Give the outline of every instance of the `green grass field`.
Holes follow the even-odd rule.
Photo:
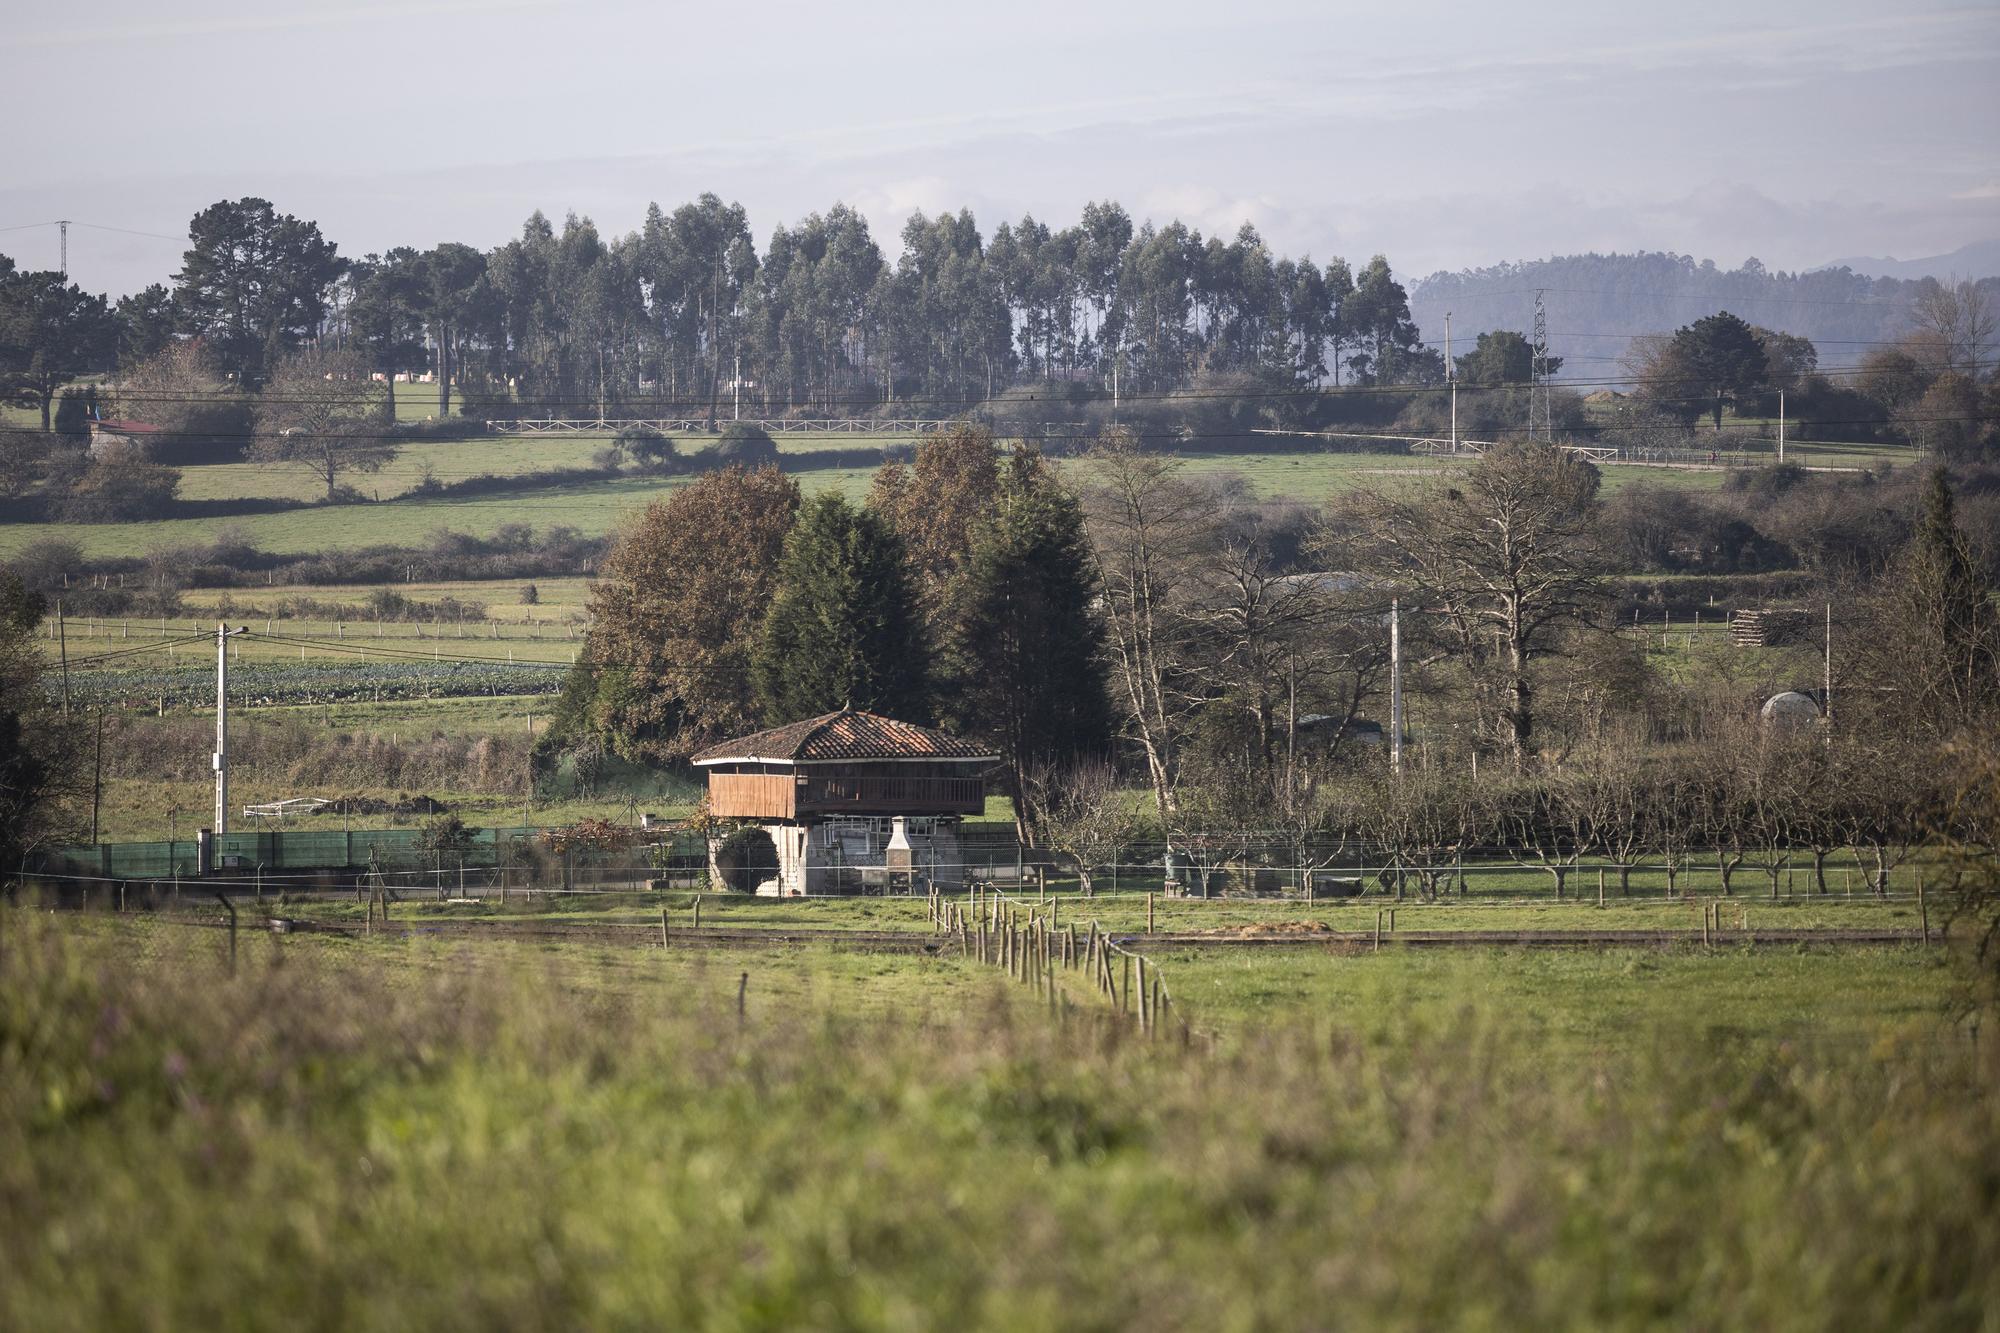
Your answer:
[[[558,466],[581,466],[604,441],[594,437],[505,437],[496,439],[409,445],[389,470],[357,481],[365,494],[379,494],[382,502],[210,519],[176,519],[116,525],[11,524],[0,528],[0,557],[41,538],[60,536],[79,543],[90,556],[140,556],[157,549],[207,543],[227,528],[269,552],[299,553],[369,545],[421,545],[440,529],[487,536],[507,523],[573,527],[591,536],[613,531],[627,515],[684,480],[627,476],[508,495],[450,498],[406,496],[428,462],[443,481],[482,472],[510,475]],[[1193,455],[1187,466],[1193,475],[1239,475],[1260,496],[1314,503],[1359,486],[1430,474],[1452,465],[1409,455],[1330,453],[1305,455]],[[217,464],[184,469],[182,494],[189,498],[276,497],[310,499],[314,493],[311,481],[296,473],[249,464]],[[1604,469],[1607,491],[1634,484],[1715,488],[1725,473],[1612,464]],[[874,469],[825,469],[799,473],[799,482],[810,493],[832,490],[858,500],[870,486]],[[785,437],[786,453],[849,447],[849,436]],[[1856,465],[1901,456],[1904,451],[1841,452],[1838,456]]]
[[[874,1328],[990,1327],[1973,1328],[2000,1302],[2000,1140],[1990,1056],[1942,1020],[1952,974],[1932,956],[1903,950],[1168,959],[1167,976],[1191,1031],[1147,1042],[1086,992],[1059,1018],[990,968],[966,961],[816,949],[717,952],[499,940],[245,938],[232,972],[224,935],[173,921],[0,911],[0,1325],[53,1331],[115,1327],[542,1329],[589,1327]]]

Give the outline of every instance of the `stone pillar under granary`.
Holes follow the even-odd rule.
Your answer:
[[[711,875],[733,890],[771,896],[924,891],[928,887],[955,888],[966,882],[959,825],[966,816],[984,814],[985,779],[998,757],[948,733],[865,712],[844,710],[711,746],[693,757],[707,772],[710,812],[732,825],[710,839]]]

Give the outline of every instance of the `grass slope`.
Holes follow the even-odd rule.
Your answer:
[[[1217,993],[1214,1035],[1146,1044],[1091,1006],[1060,1024],[973,963],[816,952],[744,954],[253,938],[231,975],[215,932],[0,911],[0,1325],[51,1331],[112,1327],[539,1329],[590,1327],[1040,1328],[1349,1326],[1394,1328],[1971,1327],[2000,1302],[2000,1120],[1979,1056],[1924,1015],[1941,981],[1891,956],[1634,961],[1623,956],[1343,960],[1338,999]],[[1838,996],[1810,1025],[1785,1019]]]

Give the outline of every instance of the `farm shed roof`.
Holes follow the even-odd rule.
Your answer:
[[[973,760],[993,758],[992,752],[938,730],[858,710],[843,710],[727,741],[695,753],[691,762],[700,765],[732,761]]]

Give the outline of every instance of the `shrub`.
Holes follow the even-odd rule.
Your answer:
[[[675,441],[654,428],[639,423],[622,428],[615,438],[615,444],[646,470],[656,472],[671,472],[677,469],[681,462]]]
[[[110,446],[98,452],[56,507],[64,521],[96,523],[125,522],[162,518],[170,515],[181,478],[178,470],[147,461],[143,451],[131,446]]]
[[[769,434],[759,427],[746,422],[733,421],[723,430],[719,439],[709,452],[717,467],[739,466],[751,468],[777,463],[779,447]]]

